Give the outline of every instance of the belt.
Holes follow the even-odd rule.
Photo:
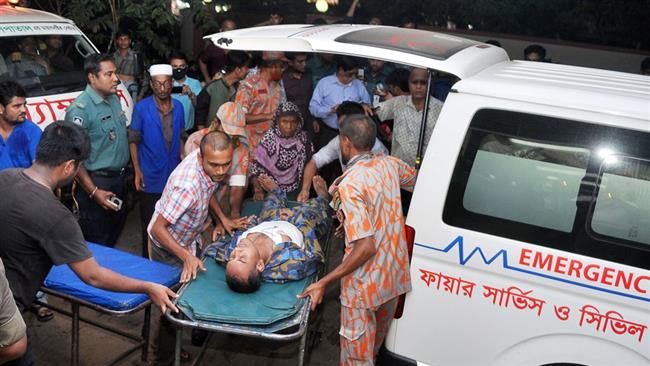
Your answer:
[[[118,177],[124,175],[125,171],[125,169],[123,168],[119,170],[114,170],[102,169],[93,171],[89,171],[89,174],[104,177]]]

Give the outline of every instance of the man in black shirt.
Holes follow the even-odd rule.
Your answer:
[[[53,265],[67,264],[86,284],[112,291],[142,293],[147,293],[153,302],[164,311],[168,307],[177,312],[170,300],[176,294],[164,286],[123,276],[98,265],[84,240],[80,227],[72,214],[54,195],[53,190],[70,183],[75,176],[81,164],[90,155],[90,142],[83,129],[69,122],[56,122],[47,127],[44,131],[36,152],[36,159],[31,167],[26,169],[10,169],[0,172],[0,257],[6,266],[6,274],[17,305],[22,313],[29,308],[37,292]],[[32,361],[29,350],[22,359],[14,361],[16,365],[30,365]]]

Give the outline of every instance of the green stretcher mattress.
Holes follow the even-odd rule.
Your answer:
[[[181,294],[177,303],[189,318],[201,321],[248,325],[268,325],[294,315],[300,308],[305,299],[296,298],[312,281],[314,277],[309,277],[299,281],[293,281],[281,284],[263,282],[259,290],[253,293],[243,294],[232,291],[225,282],[225,268],[216,263],[212,258],[206,258],[205,265],[207,271],[199,273],[196,280],[189,283]]]

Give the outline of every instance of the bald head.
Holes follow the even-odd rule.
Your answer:
[[[371,151],[376,139],[376,124],[366,116],[362,114],[355,114],[347,117],[339,125],[339,131],[340,135],[346,137],[352,144],[354,148],[360,151]]]
[[[210,147],[211,151],[220,152],[225,151],[233,148],[232,141],[230,137],[226,134],[222,132],[218,131],[209,132],[209,133],[203,137],[200,143],[200,153],[205,156],[205,151],[206,147]]]
[[[417,68],[413,68],[410,73],[409,78],[409,91],[411,95],[414,100],[421,100],[425,98],[427,86],[429,75],[427,69]]]

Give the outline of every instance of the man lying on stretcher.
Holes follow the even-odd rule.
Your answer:
[[[226,281],[230,288],[237,292],[249,293],[257,290],[262,281],[282,283],[291,280],[303,279],[317,272],[319,263],[324,262],[324,256],[317,238],[322,237],[327,229],[327,222],[330,215],[327,186],[323,179],[317,175],[313,180],[314,188],[319,196],[293,208],[289,208],[285,192],[280,189],[271,178],[262,175],[259,179],[260,186],[268,192],[262,209],[258,217],[252,217],[249,228],[244,231],[237,231],[230,240],[220,240],[207,248],[206,254],[215,258],[219,263],[226,263]]]

